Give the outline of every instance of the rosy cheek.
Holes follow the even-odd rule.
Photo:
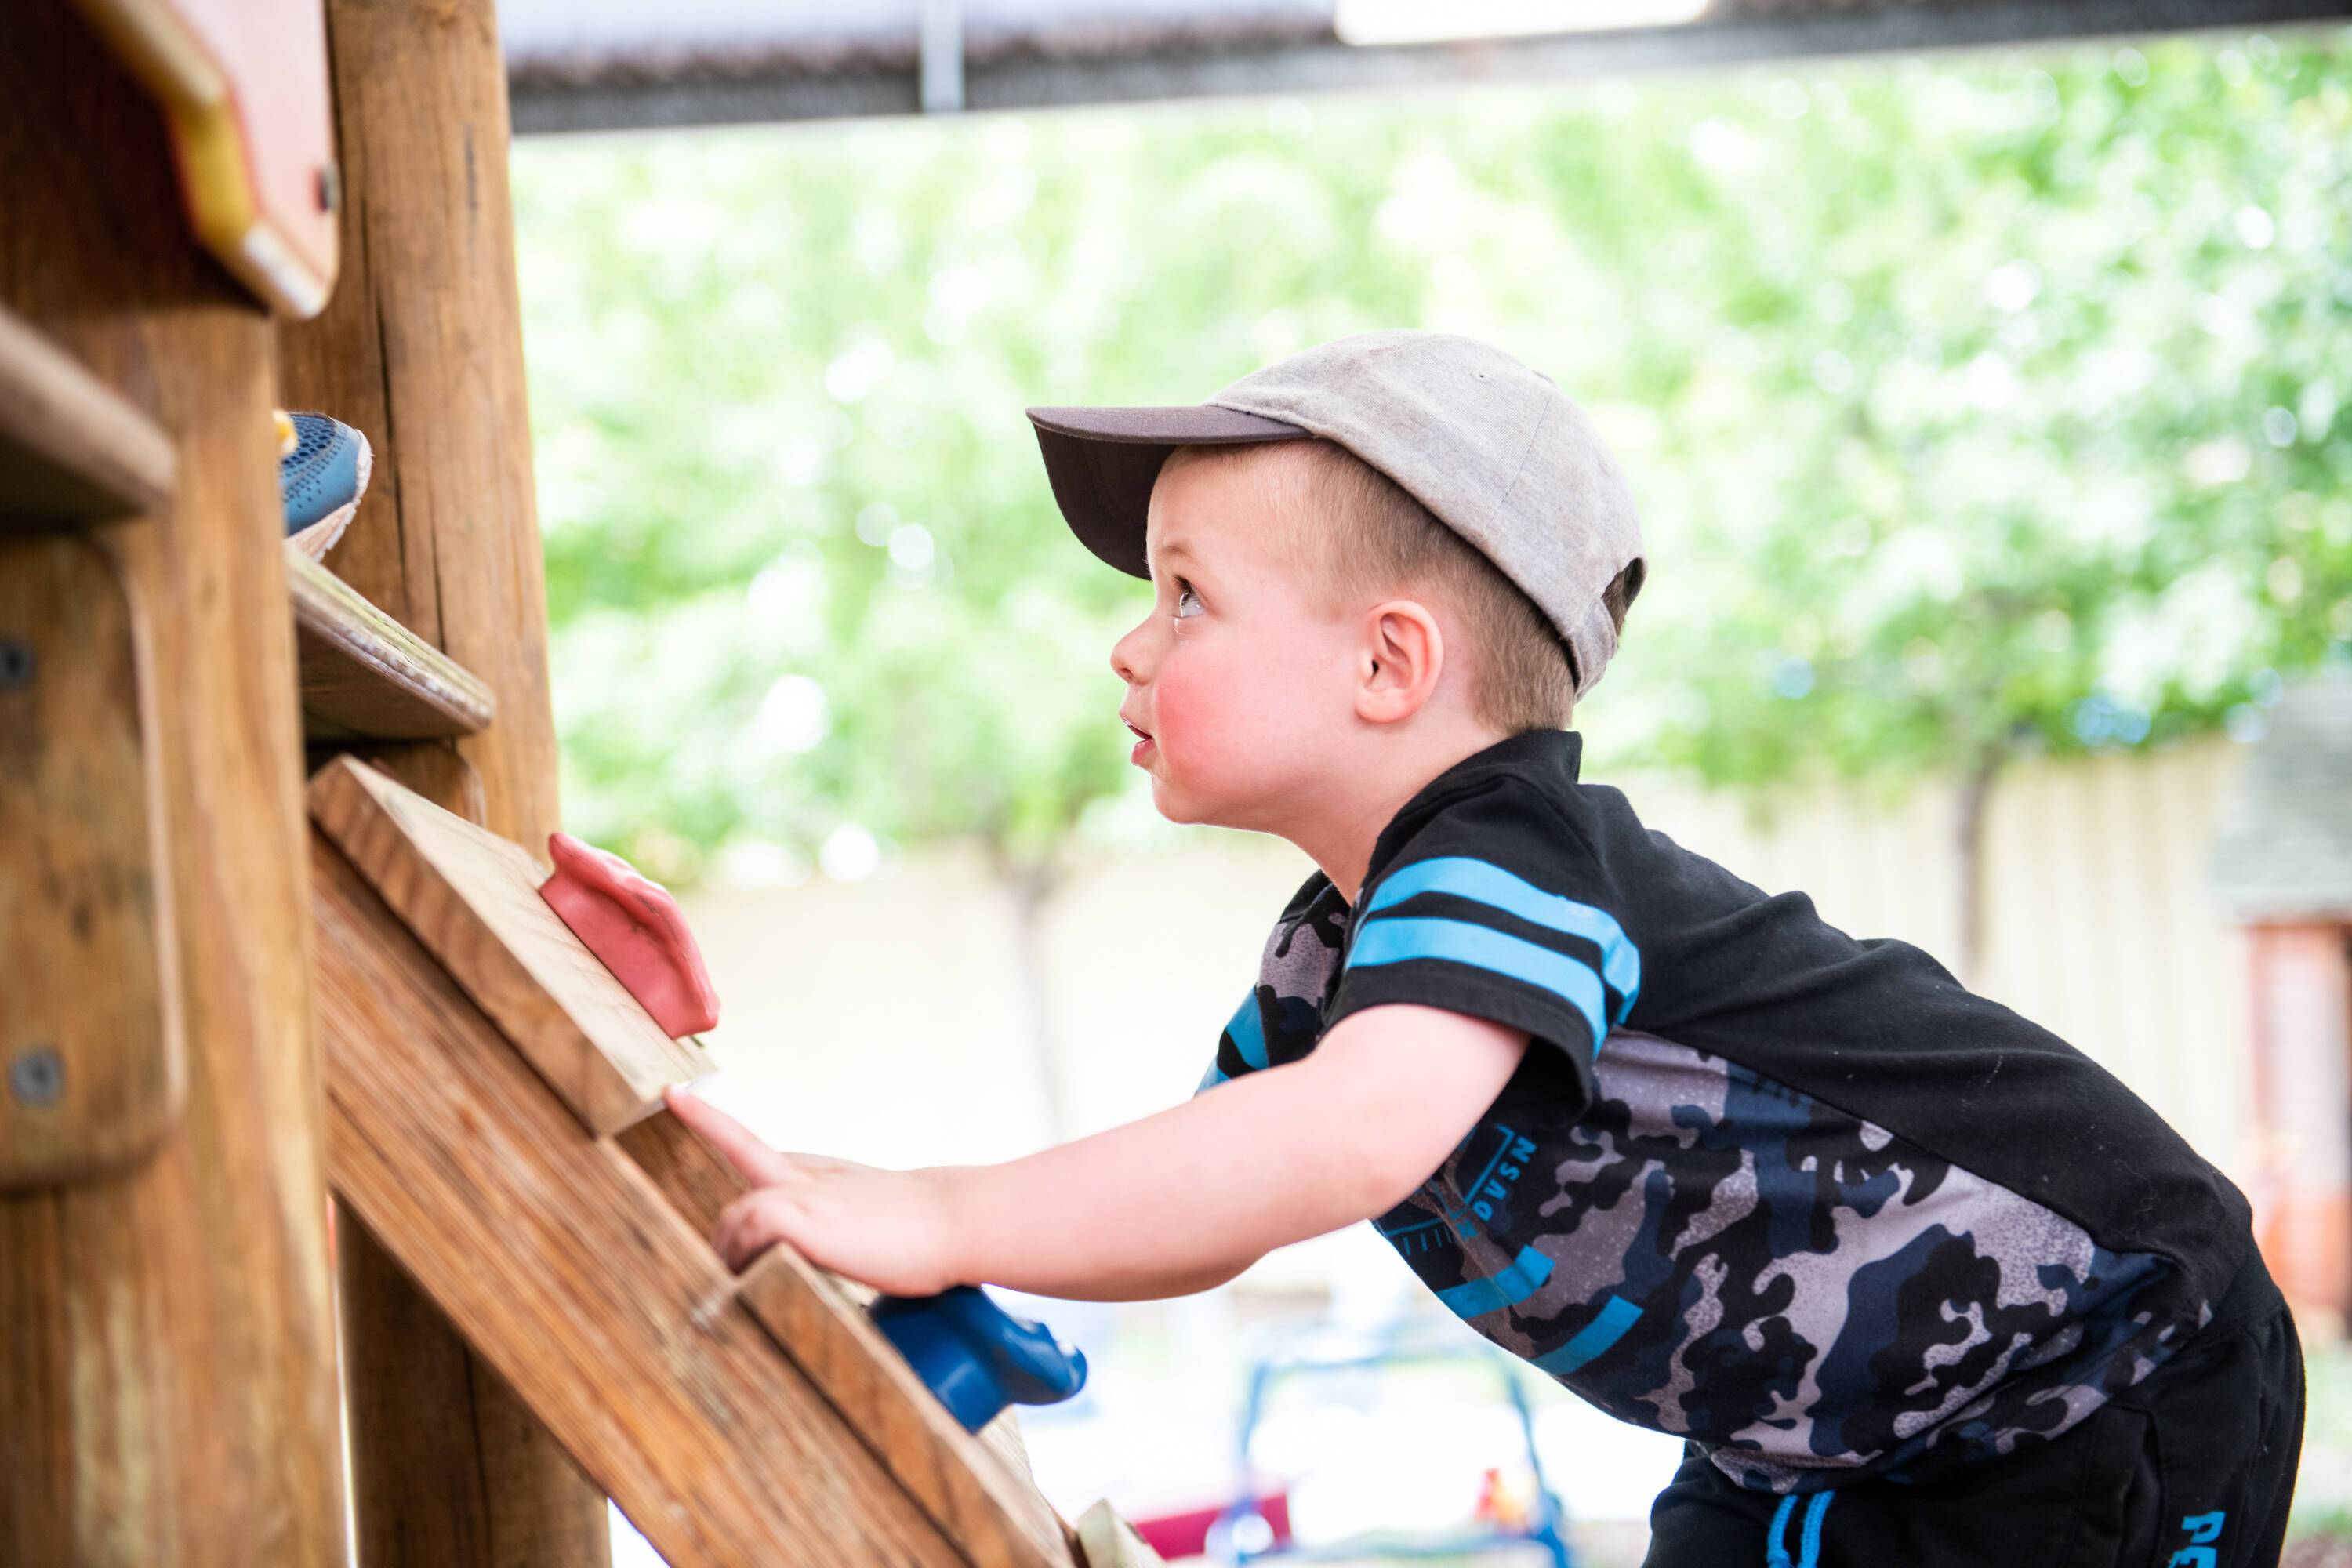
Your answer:
[[[1164,755],[1171,740],[1181,746],[1181,737],[1189,732],[1196,717],[1195,683],[1187,671],[1164,666],[1154,683],[1152,707],[1155,736]]]
[[[1211,763],[1223,747],[1229,726],[1226,715],[1230,682],[1195,660],[1177,657],[1164,664],[1153,687],[1154,737],[1164,760],[1177,770]]]

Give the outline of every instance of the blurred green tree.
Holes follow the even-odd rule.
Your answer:
[[[1489,336],[1562,381],[1609,432],[1643,503],[1654,568],[1622,658],[1580,720],[1602,761],[1664,763],[1727,786],[1816,774],[1969,780],[1958,842],[1969,862],[1987,791],[2017,752],[2156,746],[2222,720],[2251,725],[2282,678],[2352,642],[2352,72],[2338,32],[1953,57],[1388,103],[1349,99],[521,143],[515,178],[559,707],[572,820],[664,877],[690,881],[711,854],[861,872],[899,843],[966,837],[984,845],[1025,925],[1052,889],[1074,831],[1129,780],[1107,649],[1149,601],[1067,536],[1019,410],[1027,403],[1192,401],[1267,359],[1346,331],[1414,324]]]
[[[2105,50],[1979,74],[1906,65],[1878,77],[1768,89],[1772,106],[1800,123],[1843,105],[1798,139],[1726,116],[1692,140],[1711,176],[1686,201],[1738,268],[1693,268],[1672,308],[1642,312],[1663,348],[1643,357],[1693,489],[1684,504],[1691,557],[1710,577],[1665,659],[1655,753],[1718,784],[1756,784],[1816,768],[1901,780],[1931,771],[1959,781],[1960,970],[1973,974],[1982,947],[1979,847],[1987,800],[2002,766],[2019,753],[2160,746],[2233,715],[2244,731],[2292,671],[2352,644],[2352,440],[2337,415],[2352,356],[2352,106],[2340,54],[2257,39]]]

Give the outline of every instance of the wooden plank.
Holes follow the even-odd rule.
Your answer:
[[[1071,1563],[1076,1540],[1012,1456],[1021,1452],[1009,1411],[977,1438],[954,1420],[862,1310],[870,1291],[813,1266],[786,1244],[760,1258],[740,1280],[740,1298],[950,1539],[958,1542],[976,1565]],[[709,1236],[720,1210],[746,1189],[740,1177],[709,1145],[666,1110],[619,1134],[616,1141],[698,1235]]]
[[[312,776],[345,754],[358,759],[433,802],[478,826],[484,819],[484,797],[478,776],[446,741],[311,742],[306,749],[306,763]]]
[[[666,1196],[695,1234],[709,1237],[720,1211],[748,1188],[726,1160],[665,1108],[616,1135],[614,1140]]]
[[[555,731],[549,694],[542,561],[536,514],[509,182],[507,98],[494,0],[326,0],[332,105],[344,197],[338,287],[319,318],[279,327],[280,384],[289,405],[327,410],[366,432],[375,458],[365,513],[332,552],[335,571],[373,604],[482,679],[496,695],[499,721],[456,742],[482,785],[486,826],[516,843],[539,847],[561,826]],[[480,1365],[451,1390],[441,1419],[402,1433],[375,1434],[377,1455],[355,1497],[364,1568],[592,1568],[609,1560],[605,1502],[556,1463],[538,1463],[551,1444],[533,1433],[526,1413],[484,1398],[499,1380]],[[467,1556],[439,1555],[422,1544],[445,1498],[483,1483],[490,1523]],[[379,1316],[345,1297],[347,1340],[420,1321],[398,1302]],[[353,1357],[353,1376],[403,1376],[404,1346]]]
[[[493,693],[480,679],[386,615],[334,574],[295,550],[285,551],[297,637],[304,731],[310,740],[439,738],[475,733],[488,727],[497,710]]]
[[[425,1499],[430,1506],[355,1508],[354,1553],[361,1564],[408,1563],[450,1565],[486,1563],[507,1568],[544,1562],[577,1568],[601,1561],[605,1523],[604,1499],[495,1368],[476,1354],[359,1216],[339,1200],[335,1215],[352,1490],[363,1500]],[[365,744],[353,754],[476,824],[483,818],[482,790],[474,771],[445,741]],[[420,1455],[441,1461],[420,1467]]]
[[[320,770],[309,785],[311,816],[509,1037],[593,1134],[614,1132],[660,1110],[662,1089],[708,1073],[708,1058],[695,1040],[669,1038],[536,891],[550,873],[527,851],[434,805],[376,771],[345,758]]]
[[[1058,1520],[1035,1487],[1015,1479],[1000,1458],[956,1422],[871,1321],[788,1244],[778,1244],[753,1264],[740,1279],[740,1299],[841,1411],[852,1427],[978,1568],[1066,1568],[1072,1559]]]
[[[99,529],[147,617],[152,665],[171,694],[154,708],[171,881],[184,918],[176,925],[189,1080],[180,1129],[137,1169],[101,1182],[0,1196],[0,1563],[28,1565],[150,1563],[175,1568],[340,1568],[345,1558],[332,1299],[311,1016],[299,736],[269,414],[274,389],[268,320],[187,235],[155,106],[67,6],[9,6],[0,61],[0,300],[140,408],[173,441],[177,474],[168,506],[150,521]]]
[[[0,524],[87,522],[164,510],[173,485],[175,459],[171,441],[154,421],[9,310],[0,308]]]
[[[0,540],[0,952],[7,955],[10,981],[0,988],[0,1189],[89,1177],[150,1154],[177,1120],[186,1088],[167,868],[148,709],[152,689],[128,589],[103,550],[78,533]]]
[[[674,1568],[887,1562],[950,1568],[962,1560],[734,1298],[734,1282],[716,1256],[612,1142],[593,1140],[355,868],[320,834],[311,851],[320,1029],[326,1070],[329,1158],[336,1191]]]
[[[280,326],[281,380],[289,406],[325,409],[368,435],[375,458],[365,511],[331,554],[336,572],[367,599],[480,679],[497,694],[498,723],[458,745],[484,781],[491,831],[534,847],[560,826],[556,739],[548,686],[544,568],[537,516],[509,181],[507,99],[493,0],[328,0],[337,145],[345,192],[341,270],[333,300],[315,321]]]

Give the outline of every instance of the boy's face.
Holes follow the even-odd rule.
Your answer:
[[[1172,458],[1151,492],[1147,552],[1156,596],[1151,610],[1113,649],[1110,662],[1129,688],[1120,715],[1140,736],[1131,758],[1152,776],[1155,806],[1170,820],[1280,832],[1285,810],[1318,797],[1318,782],[1340,754],[1353,721],[1351,667],[1354,650],[1346,618],[1311,592],[1320,542],[1303,534],[1303,521],[1275,503],[1265,467],[1285,460],[1277,449],[1259,447],[1205,458]]]

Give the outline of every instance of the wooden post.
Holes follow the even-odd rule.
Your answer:
[[[279,363],[288,405],[324,411],[362,429],[375,448],[372,483],[352,526],[326,564],[375,604],[478,676],[494,691],[497,717],[485,731],[456,742],[458,768],[439,747],[419,747],[398,773],[423,794],[539,852],[558,823],[556,745],[547,681],[543,574],[534,501],[507,163],[509,122],[492,0],[328,0],[328,22],[343,209],[341,278],[324,313],[279,331]],[[364,1568],[577,1568],[609,1562],[605,1502],[507,1384],[464,1344],[361,1225],[346,1222],[339,1232],[358,1542]]]
[[[152,637],[170,875],[175,886],[189,1078],[184,1119],[149,1162],[111,1178],[0,1195],[0,1562],[55,1567],[282,1563],[332,1568],[343,1562],[342,1509],[318,1081],[310,1036],[309,896],[293,649],[270,432],[271,328],[260,307],[193,245],[156,108],[60,0],[10,6],[0,59],[0,299],[152,416],[177,449],[173,498],[156,517],[97,528],[92,536],[121,563]]]

